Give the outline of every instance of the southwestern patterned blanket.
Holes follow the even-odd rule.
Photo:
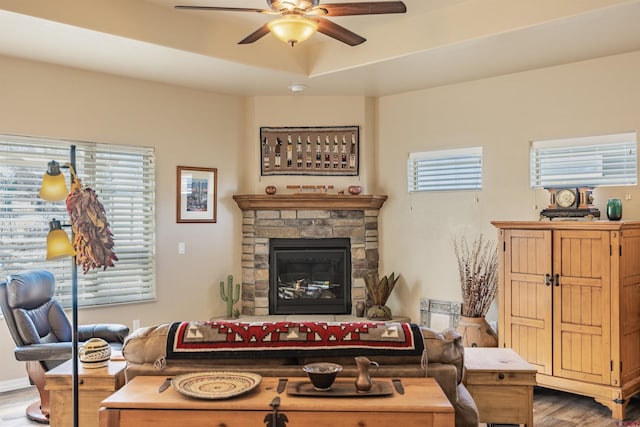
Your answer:
[[[241,357],[285,357],[326,356],[388,355],[422,355],[424,345],[419,325],[406,323],[364,322],[294,322],[290,321],[274,322],[206,321],[208,322],[176,322],[171,325],[167,342],[167,359],[191,359]]]

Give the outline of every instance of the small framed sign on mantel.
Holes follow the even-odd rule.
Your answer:
[[[313,175],[336,176],[357,176],[359,172],[359,126],[336,126],[334,127],[260,127],[260,138],[261,176],[275,175]]]

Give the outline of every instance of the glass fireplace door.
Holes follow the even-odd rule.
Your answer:
[[[270,314],[349,314],[351,310],[351,263],[349,239],[271,239],[269,265],[270,276],[269,301]]]

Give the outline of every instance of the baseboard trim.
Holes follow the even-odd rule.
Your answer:
[[[24,377],[10,380],[0,381],[0,393],[3,392],[12,391],[30,387],[31,385],[28,378]]]

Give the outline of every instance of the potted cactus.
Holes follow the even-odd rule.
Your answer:
[[[235,296],[233,290],[233,276],[229,275],[227,279],[226,292],[225,291],[225,286],[224,281],[220,281],[220,291],[221,299],[226,302],[227,310],[226,317],[230,319],[239,317],[239,311],[233,309],[234,304],[239,301],[240,289],[240,284],[235,284]]]

